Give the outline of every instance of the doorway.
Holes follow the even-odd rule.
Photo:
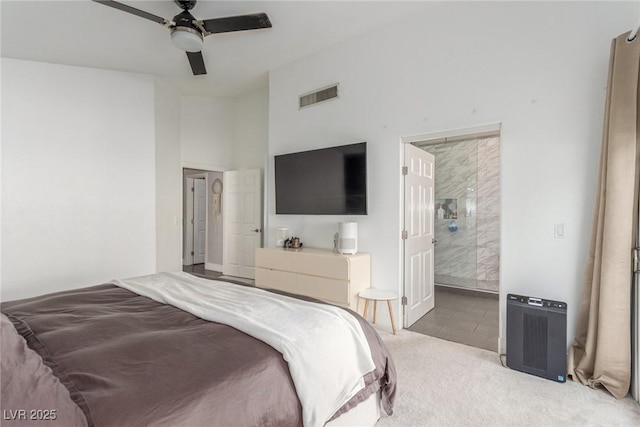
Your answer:
[[[208,278],[215,278],[223,275],[238,278],[253,279],[255,264],[254,254],[256,248],[260,247],[262,242],[262,173],[260,169],[245,169],[220,172],[183,168],[183,270]],[[197,243],[204,241],[204,262],[200,263],[196,253],[200,250]],[[199,220],[198,215],[204,219],[204,238],[197,224]],[[204,195],[197,196],[200,192],[199,187],[204,187]]]
[[[201,275],[210,275],[221,274],[222,270],[223,238],[222,233],[222,212],[220,203],[223,173],[220,172],[183,168],[183,270]]]
[[[433,209],[435,238],[434,259],[434,309],[407,328],[413,331],[497,352],[499,332],[500,209],[500,140],[499,125],[492,129],[481,129],[470,132],[460,131],[455,134],[430,136],[413,139],[412,144],[435,156],[435,193]]]

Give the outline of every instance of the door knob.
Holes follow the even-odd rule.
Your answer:
[[[432,239],[432,244],[436,244],[437,243],[437,239],[433,238]]]
[[[255,233],[261,232],[261,229],[257,228],[250,231],[257,232]]]

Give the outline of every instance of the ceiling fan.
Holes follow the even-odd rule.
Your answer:
[[[118,9],[158,23],[170,29],[171,33],[171,39],[175,46],[186,52],[193,74],[198,75],[206,74],[206,69],[201,51],[205,36],[213,34],[267,28],[271,29],[272,25],[266,13],[258,13],[201,20],[197,20],[189,12],[196,4],[197,0],[173,0],[183,11],[170,20],[165,19],[125,4],[110,0],[92,0],[98,3]]]

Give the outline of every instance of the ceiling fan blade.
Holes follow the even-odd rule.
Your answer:
[[[110,0],[92,0],[95,2],[108,6],[112,7],[119,10],[133,14],[138,16],[158,23],[164,25],[169,25],[171,22],[165,19],[144,11],[135,8],[122,3]]]
[[[265,28],[271,28],[272,25],[266,13],[257,13],[251,14],[210,19],[202,21],[203,25],[207,32],[212,34],[247,30],[251,30]]]
[[[193,74],[196,75],[200,75],[207,74],[202,52],[190,52],[186,52]]]

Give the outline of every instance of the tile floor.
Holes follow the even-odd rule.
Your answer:
[[[498,351],[498,326],[499,306],[497,294],[470,291],[442,286],[435,286],[435,308],[420,319],[408,329],[412,331],[496,352]]]
[[[195,264],[193,265],[183,265],[183,271],[192,274],[196,276],[205,278],[210,279],[214,279],[223,276],[221,272],[214,271],[205,269],[204,264]]]
[[[251,286],[255,286],[255,281],[251,279],[242,278],[238,277],[224,276],[222,272],[214,271],[205,269],[204,264],[197,264],[189,266],[183,265],[183,271],[205,279],[210,279],[214,280],[220,278],[236,282],[234,283]]]

